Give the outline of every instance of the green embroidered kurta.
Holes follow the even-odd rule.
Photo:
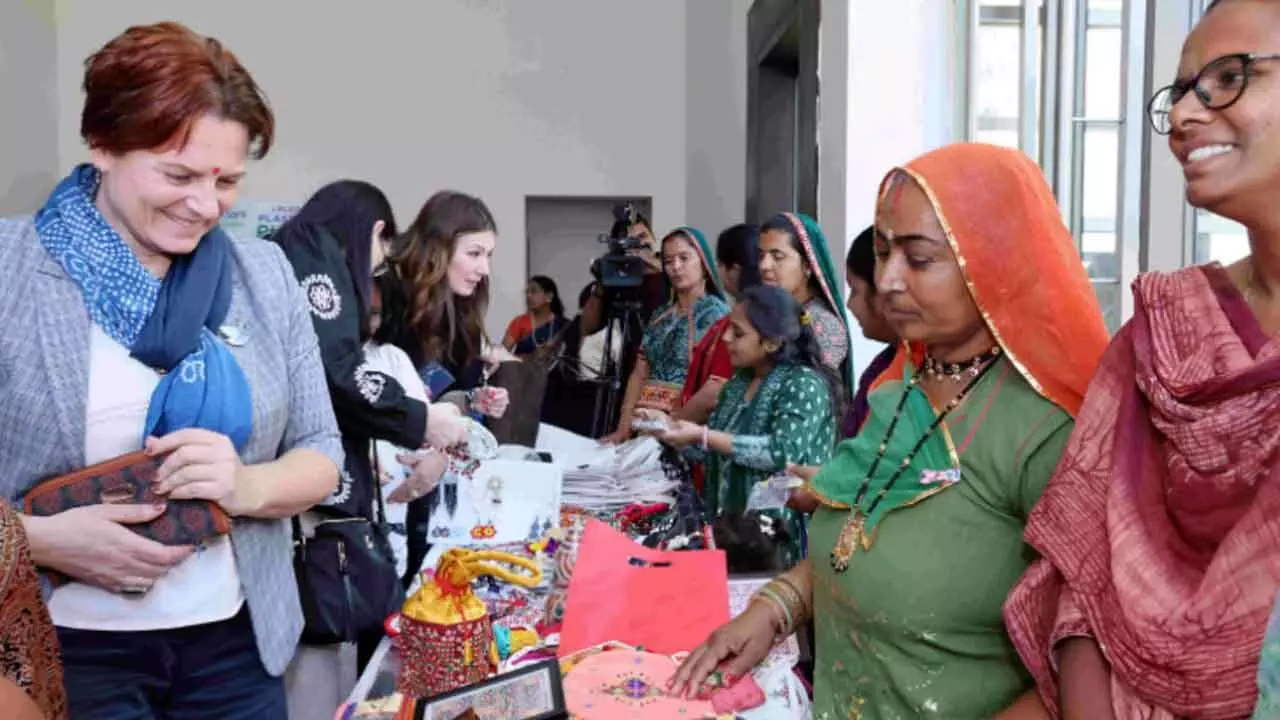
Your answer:
[[[835,443],[836,431],[828,384],[817,371],[805,366],[789,365],[775,368],[762,382],[750,401],[745,396],[753,378],[749,371],[738,371],[724,386],[708,423],[710,429],[733,434],[732,454],[728,456],[711,453],[704,456],[695,448],[694,456],[705,461],[704,508],[710,518],[725,513],[740,513],[745,509],[752,486],[792,465],[820,465],[830,459]],[[791,539],[785,558],[788,567],[803,558],[803,517],[789,509],[768,512],[785,522]]]
[[[870,549],[858,547],[845,573],[834,573],[828,558],[850,514],[845,509],[819,508],[810,522],[816,632],[815,719],[989,718],[1011,704],[1033,685],[1003,627],[1002,604],[1034,555],[1021,539],[1026,519],[1052,474],[1073,426],[1070,416],[1040,396],[1002,359],[944,423],[947,433],[936,433],[933,451],[917,454],[940,467],[922,467],[916,462],[898,483],[914,484],[920,492],[879,517]],[[840,468],[838,475],[824,471],[813,483],[823,496],[846,504],[852,499],[880,445],[905,384],[894,381],[871,393],[871,415],[860,435],[842,444],[829,468]],[[908,403],[884,463],[897,468],[902,444],[914,445],[935,417],[931,406]],[[959,457],[959,480],[951,484],[953,463]],[[882,487],[873,481],[867,500]]]

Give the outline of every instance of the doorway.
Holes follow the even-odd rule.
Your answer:
[[[762,222],[780,211],[798,211],[817,218],[819,80],[818,76],[820,0],[756,0],[750,10],[748,20],[748,122],[747,182],[745,215],[749,222]]]

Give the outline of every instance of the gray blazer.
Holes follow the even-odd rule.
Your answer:
[[[91,323],[78,288],[42,246],[31,220],[0,218],[0,410],[0,497],[16,502],[40,480],[84,467],[86,409]],[[308,305],[283,253],[274,245],[257,239],[233,241],[234,283],[228,322],[246,330],[244,346],[231,348],[253,389],[253,432],[241,458],[247,464],[271,461],[294,447],[320,450],[342,468],[343,452]],[[303,623],[291,559],[291,539],[288,521],[236,519],[232,533],[233,546],[263,665],[272,676],[282,674],[295,651]]]

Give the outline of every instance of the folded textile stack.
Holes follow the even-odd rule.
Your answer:
[[[592,511],[615,511],[630,505],[673,504],[679,484],[678,479],[669,478],[661,462],[662,446],[653,438],[641,438],[616,446],[601,446],[567,455],[561,454],[557,459],[564,469],[561,499],[564,505],[579,507]]]

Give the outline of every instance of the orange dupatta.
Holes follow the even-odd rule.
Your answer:
[[[1095,294],[1073,240],[1040,168],[1020,151],[985,144],[961,143],[934,150],[889,173],[879,191],[882,200],[896,171],[906,173],[923,189],[938,217],[977,307],[1008,360],[1036,391],[1074,417],[1109,339]],[[877,384],[901,378],[908,354],[918,367],[925,348],[907,344],[908,353],[899,353]]]

